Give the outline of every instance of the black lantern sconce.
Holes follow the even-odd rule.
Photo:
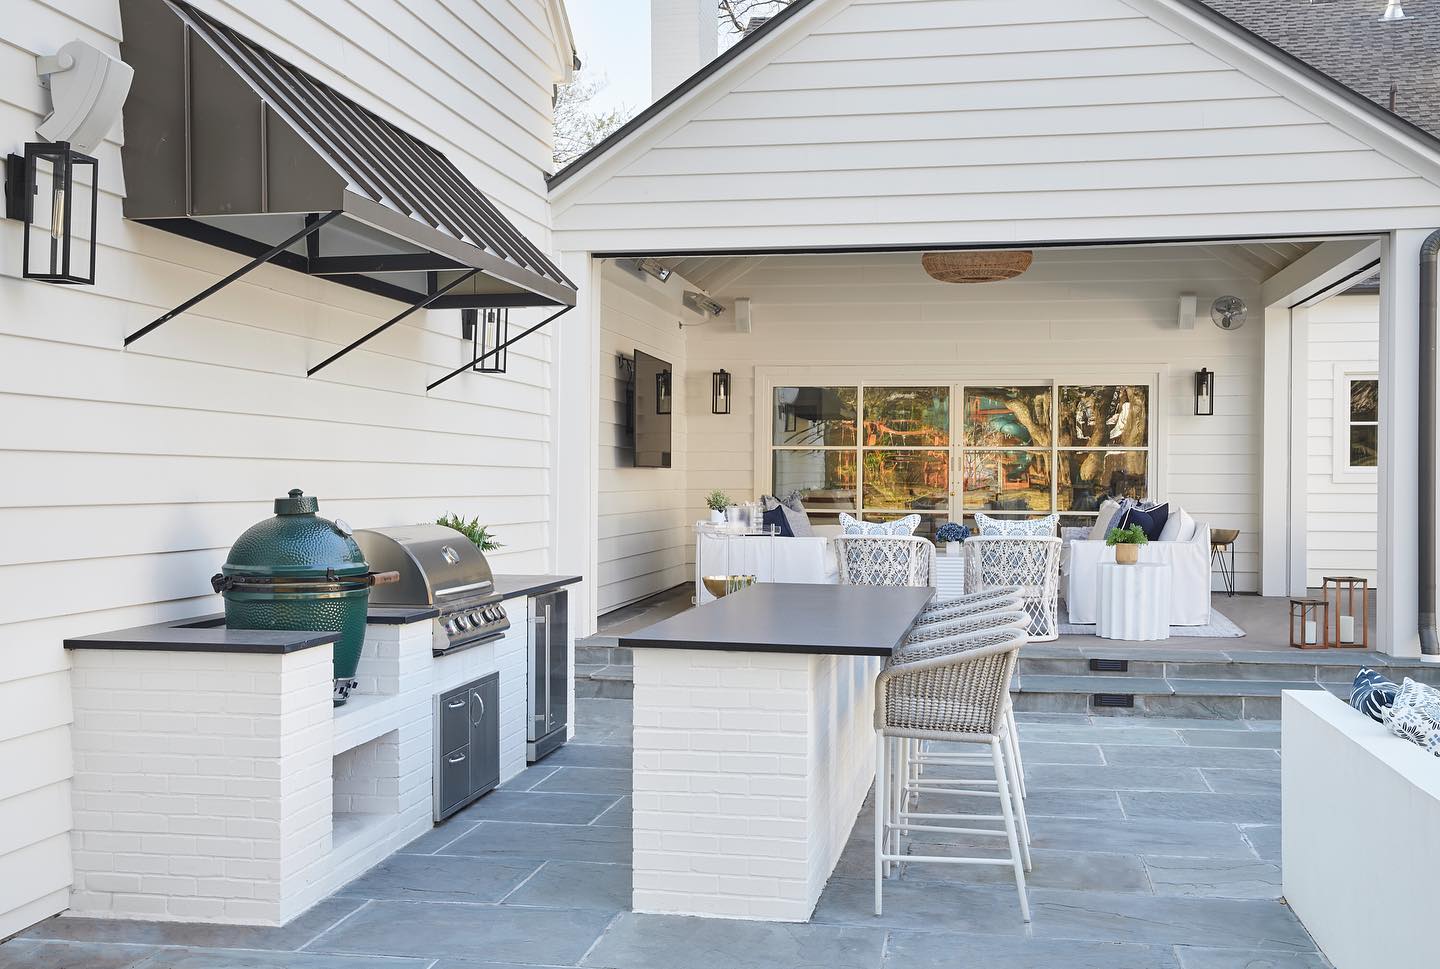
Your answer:
[[[666,369],[656,373],[656,415],[670,415],[672,411],[672,374],[670,370]]]
[[[720,415],[731,413],[731,376],[726,370],[722,369],[712,374],[712,414]]]
[[[1202,370],[1195,373],[1195,416],[1214,416],[1214,382],[1215,374],[1206,368],[1202,368]]]
[[[484,309],[466,308],[461,311],[463,338],[471,341],[474,354],[473,371],[483,373],[506,373],[508,364],[509,321],[507,308],[488,308]]]
[[[71,149],[69,142],[26,143],[23,155],[9,154],[6,164],[6,216],[24,223],[22,251],[22,278],[61,284],[94,284],[95,275],[95,248],[98,200],[98,159]],[[77,240],[74,228],[88,223],[88,236]],[[76,182],[76,170],[88,171],[88,186]]]

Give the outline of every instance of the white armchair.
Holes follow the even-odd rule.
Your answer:
[[[1139,548],[1140,562],[1164,563],[1170,565],[1172,582],[1169,624],[1173,626],[1209,625],[1211,608],[1211,583],[1210,529],[1206,523],[1197,523],[1194,536],[1187,541],[1151,542]],[[1097,594],[1096,589],[1098,564],[1115,562],[1115,551],[1102,541],[1078,540],[1069,543],[1064,583],[1069,623],[1092,624],[1096,622]]]

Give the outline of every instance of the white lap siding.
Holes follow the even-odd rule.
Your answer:
[[[665,284],[609,261],[603,267],[599,367],[600,409],[597,417],[600,460],[598,572],[598,611],[602,613],[684,582],[688,577],[686,563],[693,554],[693,522],[705,514],[703,503],[687,492],[687,421],[684,403],[673,407],[673,467],[668,469],[634,467],[634,453],[626,429],[626,377],[616,359],[638,349],[671,363],[675,377],[673,400],[686,401],[686,388],[703,382],[708,396],[709,380],[686,373],[685,340],[677,323],[682,317],[698,323],[698,317],[680,306],[687,283],[676,274]]]
[[[543,332],[512,349],[508,376],[460,377],[428,397],[424,384],[468,358],[456,311],[416,314],[314,379],[304,369],[400,310],[400,304],[279,269],[264,267],[122,352],[122,337],[241,265],[238,256],[122,220],[121,127],[100,148],[100,246],[95,287],[58,287],[20,279],[20,224],[0,219],[0,585],[0,893],[0,939],[67,906],[70,877],[70,665],[60,643],[65,637],[215,610],[207,581],[240,531],[270,513],[269,500],[295,486],[320,496],[322,513],[360,524],[414,523],[450,510],[482,517],[507,545],[492,561],[506,571],[543,571],[549,561],[551,342]],[[541,247],[550,248],[543,172],[549,168],[550,88],[560,72],[544,0],[321,0],[247,3],[206,0],[198,6],[443,150]],[[112,0],[16,0],[0,23],[0,131],[7,151],[30,141],[49,104],[34,75],[35,58],[77,38],[117,54],[122,24]]]
[[[1375,295],[1337,296],[1308,310],[1308,422],[1306,466],[1307,496],[1306,519],[1307,583],[1318,588],[1325,575],[1356,575],[1377,582],[1378,480],[1373,474],[1336,472],[1335,458],[1345,459],[1348,428],[1345,423],[1344,374],[1378,374],[1379,297]]]

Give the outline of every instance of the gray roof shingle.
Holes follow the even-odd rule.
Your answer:
[[[1210,8],[1324,74],[1433,135],[1440,136],[1440,0],[1404,0],[1405,21],[1382,22],[1385,0],[1202,0]],[[1391,85],[1395,85],[1395,102],[1391,108]]]

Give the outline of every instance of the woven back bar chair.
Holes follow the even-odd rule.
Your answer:
[[[1026,610],[1032,616],[1031,641],[1048,641],[1058,638],[1059,567],[1063,542],[1059,538],[1041,537],[979,536],[967,541],[968,567],[967,587],[981,591],[993,588],[1019,588]]]
[[[870,535],[843,535],[835,538],[839,562],[839,581],[843,584],[882,586],[931,586],[934,569],[935,546],[927,539],[910,536]]]
[[[1009,626],[968,636],[931,640],[908,647],[903,657],[887,663],[876,683],[875,912],[881,915],[883,882],[893,864],[1006,865],[1013,869],[1023,920],[1031,921],[1024,879],[1030,853],[1018,823],[1007,744],[1006,698],[1019,650],[1027,639],[1023,631]],[[985,745],[994,773],[993,790],[976,790],[964,784],[911,781],[905,757],[917,741]],[[905,854],[902,840],[914,831],[1005,838],[1009,849],[1006,858]],[[998,798],[1000,814],[981,814],[911,810],[911,794]],[[971,822],[1000,822],[1000,827],[974,827]]]
[[[998,587],[949,599],[933,599],[914,624],[918,627],[944,623],[1006,610],[1023,607],[1023,597],[1019,588]]]

